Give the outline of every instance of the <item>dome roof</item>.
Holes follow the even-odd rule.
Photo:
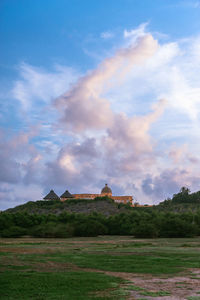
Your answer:
[[[105,187],[101,190],[101,194],[112,194],[112,190],[109,188],[107,184],[105,184]]]

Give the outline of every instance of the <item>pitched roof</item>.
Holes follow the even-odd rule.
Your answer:
[[[61,198],[74,198],[74,196],[72,194],[71,195],[67,189],[60,197]]]
[[[60,199],[58,195],[52,190],[42,199],[48,199],[53,200]]]

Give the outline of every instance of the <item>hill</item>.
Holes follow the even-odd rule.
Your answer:
[[[79,236],[114,235],[132,235],[139,238],[168,237],[190,237],[200,235],[200,214],[198,194],[194,195],[182,191],[174,195],[172,199],[168,199],[156,206],[150,207],[131,207],[127,205],[115,203],[113,200],[106,197],[102,198],[97,198],[93,200],[75,199],[62,202],[58,200],[50,201],[42,201],[30,202],[5,211],[0,214],[0,237],[18,237],[22,236],[45,237],[62,237]]]
[[[191,194],[189,189],[185,187],[182,187],[179,192],[179,193],[173,195],[172,199],[169,198],[155,206],[154,205],[154,209],[167,212],[167,211],[179,213],[188,212],[195,212],[199,210],[200,210],[200,191],[195,192]]]
[[[172,199],[169,198],[158,204],[150,207],[146,206],[137,206],[132,208],[129,204],[125,205],[115,203],[114,200],[107,197],[98,197],[93,200],[79,199],[74,199],[63,202],[59,200],[46,201],[42,200],[34,201],[30,201],[22,205],[17,206],[13,208],[8,209],[4,212],[10,213],[25,212],[29,214],[53,214],[58,215],[64,212],[90,214],[94,212],[97,212],[106,216],[113,215],[121,213],[130,213],[132,210],[137,211],[145,211],[172,212],[177,213],[194,212],[200,211],[200,191],[194,193],[190,193],[189,189],[182,187],[179,193],[173,195]]]
[[[58,215],[64,212],[90,214],[94,212],[97,212],[104,215],[112,215],[120,213],[124,213],[130,211],[130,206],[116,203],[111,199],[107,197],[99,197],[93,200],[79,199],[68,200],[64,202],[57,200],[48,201],[40,200],[34,202],[32,201],[26,203],[6,210],[5,213],[13,213],[24,212],[30,214],[53,214]]]
[[[130,205],[118,204],[111,199],[107,197],[98,197],[93,200],[79,199],[75,199],[69,200],[62,202],[58,200],[46,201],[42,200],[34,201],[30,201],[22,205],[17,206],[6,210],[5,213],[13,213],[24,212],[30,214],[53,214],[58,215],[64,212],[90,214],[94,212],[97,212],[106,216],[113,215],[121,213],[130,213],[133,209],[137,211],[153,211],[181,213],[188,212],[194,212],[200,211],[200,192],[192,193],[190,194],[187,190],[185,191],[183,187],[180,192],[173,195],[172,199],[169,198],[161,202],[157,205],[149,206],[142,206],[130,207]]]
[[[194,213],[198,211],[200,211],[200,204],[198,203],[175,203],[171,201],[165,200],[166,201],[162,202],[155,206],[153,206],[153,209],[162,212],[170,212],[179,213],[190,212]]]

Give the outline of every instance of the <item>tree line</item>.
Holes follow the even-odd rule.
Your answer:
[[[84,214],[70,213],[65,211],[58,215],[54,214],[31,214],[24,212],[9,213],[5,212],[0,213],[0,237],[21,237],[23,236],[55,238],[64,238],[76,236],[82,236],[113,235],[131,235],[138,238],[156,238],[158,237],[165,238],[191,237],[200,235],[200,210],[194,213],[190,212],[179,213],[169,212],[163,212],[157,211],[152,208],[138,208],[131,209],[129,213],[123,213],[107,216],[94,212],[88,215]]]
[[[163,202],[160,203],[164,205],[177,204],[200,204],[200,191],[199,191],[192,193],[191,192],[187,187],[182,187],[179,192],[173,195],[172,199],[169,198],[167,199]]]

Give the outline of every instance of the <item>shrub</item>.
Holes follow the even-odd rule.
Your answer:
[[[86,220],[85,222],[77,223],[75,225],[75,235],[78,236],[94,236],[103,235],[107,233],[107,229],[106,226],[105,226],[99,222],[94,220]]]
[[[22,228],[18,226],[11,226],[11,227],[4,229],[1,233],[1,237],[11,238],[15,238],[23,236],[27,233],[26,229]]]
[[[143,222],[145,223],[140,222],[132,231],[132,233],[135,237],[140,238],[153,238],[158,237],[158,230],[154,224],[147,222]]]
[[[67,224],[45,223],[47,224],[42,224],[33,228],[31,232],[31,235],[35,237],[39,237],[58,238],[63,238],[72,237],[74,234],[74,229],[72,225],[71,224]]]
[[[160,237],[173,237],[171,238],[180,237],[193,237],[197,232],[197,227],[196,225],[184,220],[182,220],[178,215],[176,216],[167,218],[161,222],[160,235]]]

